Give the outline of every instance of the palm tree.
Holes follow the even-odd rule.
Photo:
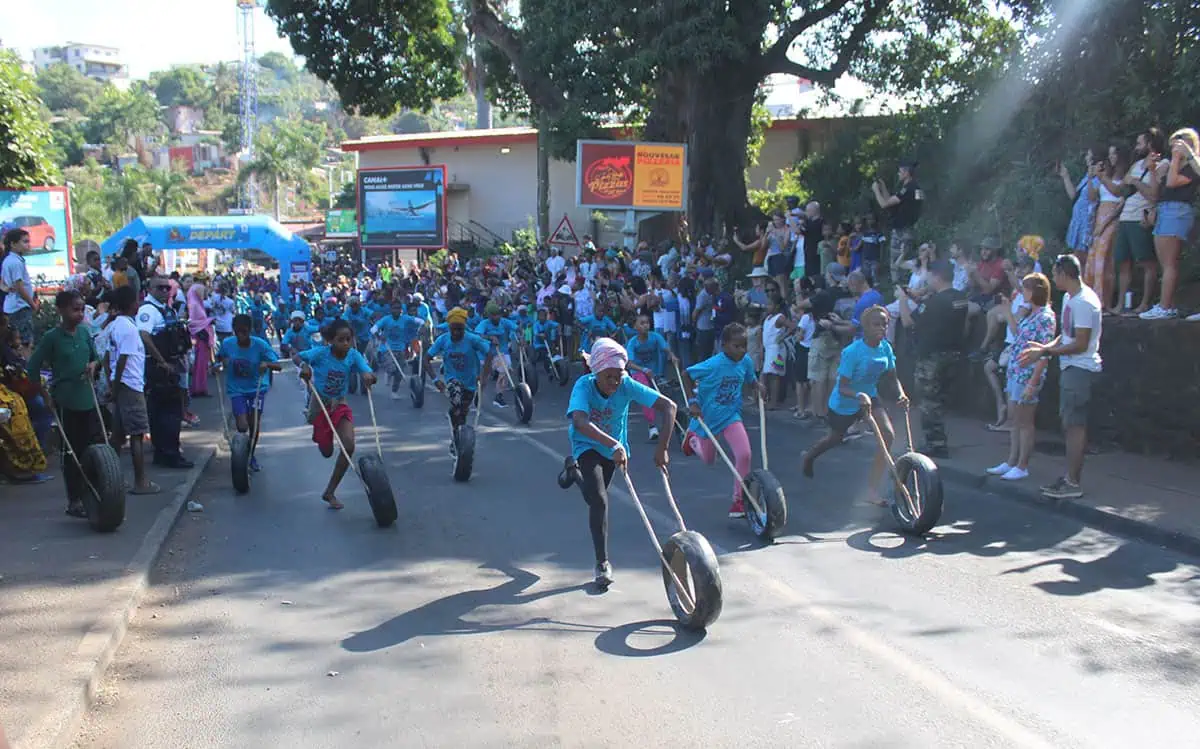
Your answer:
[[[149,173],[149,187],[151,200],[160,216],[185,214],[192,210],[192,198],[196,195],[196,191],[189,181],[185,174],[174,169],[169,170],[155,170]]]
[[[106,175],[104,189],[105,200],[114,215],[121,218],[123,224],[127,224],[135,216],[147,211],[151,207],[147,187],[147,179],[145,171],[139,167],[131,166],[123,169],[119,172],[110,172]]]

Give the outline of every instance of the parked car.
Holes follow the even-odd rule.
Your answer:
[[[52,225],[40,216],[17,216],[4,223],[0,233],[6,232],[11,229],[18,228],[26,230],[30,236],[30,244],[35,254],[52,252],[55,246],[56,234]]]

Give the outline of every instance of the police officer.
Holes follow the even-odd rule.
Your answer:
[[[148,354],[146,376],[146,397],[155,465],[175,468],[190,468],[195,464],[183,457],[180,444],[180,432],[185,401],[183,376],[187,369],[187,353],[190,347],[190,338],[186,327],[171,304],[169,280],[163,276],[154,276],[149,279],[149,295],[138,310],[136,324]]]
[[[916,179],[917,162],[911,159],[901,161],[898,168],[899,185],[896,194],[890,194],[882,179],[877,179],[872,187],[878,205],[889,213],[889,221],[892,231],[890,245],[890,261],[888,265],[891,280],[897,281],[900,264],[904,259],[912,254],[914,241],[914,228],[920,217],[924,195]]]
[[[929,457],[949,457],[944,417],[953,371],[962,354],[968,307],[966,294],[953,288],[953,267],[948,261],[939,260],[931,263],[929,282],[932,292],[911,312],[904,288],[896,288],[903,325],[915,334],[915,360],[914,383],[918,397],[924,440],[920,450]]]

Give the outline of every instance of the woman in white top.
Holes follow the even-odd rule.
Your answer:
[[[787,358],[783,341],[790,329],[789,322],[781,310],[779,297],[774,295],[769,298],[766,315],[762,324],[763,366],[762,371],[769,401],[766,405],[769,411],[780,407],[786,398],[783,386],[783,378],[786,373]]]
[[[901,302],[907,304],[910,310],[915,310],[921,299],[928,294],[931,290],[928,284],[929,268],[933,261],[937,259],[937,248],[933,243],[927,242],[919,246],[916,259],[905,261],[900,265],[911,272],[907,286],[907,293],[904,297],[898,294],[896,300],[887,305],[889,316],[889,322],[887,334],[888,340],[894,343],[895,325],[895,320],[899,319]]]

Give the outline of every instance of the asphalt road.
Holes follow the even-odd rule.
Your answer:
[[[673,485],[686,519],[718,548],[725,593],[724,615],[704,636],[675,630],[649,539],[624,490],[616,489],[611,521],[616,584],[604,595],[590,589],[593,562],[582,498],[554,484],[565,446],[565,391],[543,384],[532,425],[516,427],[513,409],[484,411],[475,475],[467,485],[451,481],[443,398],[431,390],[422,411],[385,398],[377,402],[391,481],[400,494],[400,520],[394,529],[375,528],[362,490],[351,475],[339,493],[348,508],[329,512],[319,498],[332,463],[319,457],[300,418],[300,388],[285,376],[270,395],[260,458],[265,470],[245,498],[232,494],[226,460],[216,460],[198,490],[207,512],[183,518],[77,747],[618,747],[661,746],[748,747],[1178,746],[1194,743],[1200,717],[1200,573],[1192,560],[997,497],[949,485],[943,523],[924,541],[897,536],[883,511],[864,503],[868,440],[827,453],[813,481],[801,478],[797,456],[819,433],[799,427],[771,426],[771,466],[788,491],[791,515],[786,535],[769,548],[753,542],[743,522],[725,519],[731,482],[729,470],[673,454]],[[640,416],[633,416],[632,478],[664,537],[671,527]],[[373,449],[365,400],[355,405],[360,449]]]

